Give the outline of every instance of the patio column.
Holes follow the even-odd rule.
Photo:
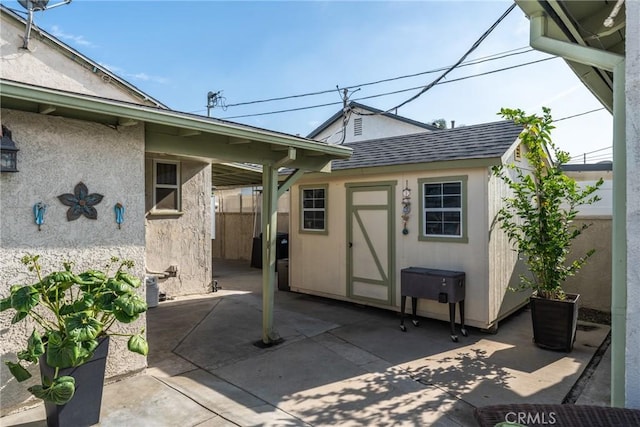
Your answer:
[[[263,165],[262,185],[263,189],[261,225],[262,231],[262,283],[263,317],[262,340],[265,345],[270,345],[278,341],[280,337],[274,329],[273,324],[274,297],[275,287],[276,244],[277,234],[277,211],[278,189],[278,168],[270,165]]]

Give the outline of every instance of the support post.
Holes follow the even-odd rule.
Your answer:
[[[262,180],[263,185],[262,202],[262,283],[263,317],[262,340],[264,345],[270,345],[278,341],[280,337],[274,330],[273,321],[275,281],[276,248],[277,230],[278,169],[270,165],[264,165]]]

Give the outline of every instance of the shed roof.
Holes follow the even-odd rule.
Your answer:
[[[510,121],[500,121],[489,123],[466,126],[434,132],[426,132],[351,143],[346,145],[354,150],[351,158],[334,161],[332,167],[334,171],[341,170],[422,163],[429,163],[478,159],[489,160],[499,160],[515,142],[523,128]]]

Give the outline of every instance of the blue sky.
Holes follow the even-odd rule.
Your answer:
[[[220,91],[228,108],[213,108],[212,116],[259,127],[304,136],[341,108],[341,99],[337,87],[355,86],[350,94],[351,99],[384,110],[394,107],[417,93],[418,89],[391,95],[360,99],[426,85],[440,74],[432,73],[371,85],[365,83],[425,72],[454,64],[509,6],[512,1],[294,1],[116,1],[74,0],[71,4],[35,13],[35,24],[175,110],[207,115],[207,93]],[[555,119],[603,108],[560,58],[458,81],[453,80],[550,57],[538,52],[524,52],[528,46],[528,20],[517,6],[468,59],[484,61],[454,70],[446,78],[447,83],[436,86],[398,111],[399,115],[426,122],[441,118],[468,125],[499,120],[497,113],[501,107],[520,108],[529,113],[540,112],[542,106],[549,106]],[[612,138],[612,114],[603,110],[559,122],[552,136],[558,145],[575,156],[610,147]],[[231,106],[238,103],[309,93],[328,90],[325,94],[243,106]],[[335,105],[277,114],[237,117],[331,103]],[[602,150],[587,157],[595,161],[610,156],[611,150]],[[17,2],[2,0],[4,5],[18,11],[25,11]],[[502,59],[482,60],[504,52],[519,53]]]

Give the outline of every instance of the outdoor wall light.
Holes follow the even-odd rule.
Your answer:
[[[17,167],[17,153],[19,150],[12,139],[12,132],[5,125],[1,125],[1,132],[0,155],[0,172],[18,172]]]

